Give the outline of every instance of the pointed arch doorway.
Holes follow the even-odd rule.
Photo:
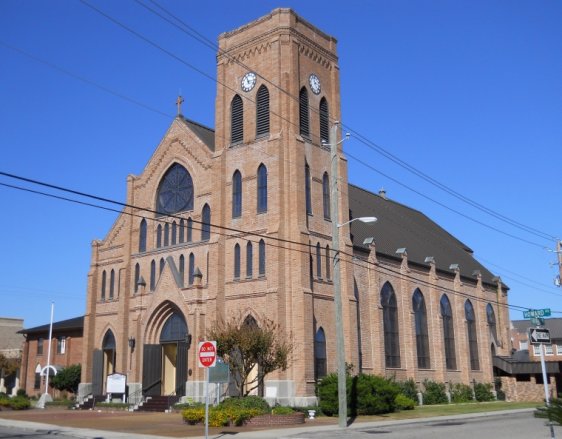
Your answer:
[[[190,341],[190,337],[185,319],[180,313],[174,312],[165,322],[161,331],[158,344],[145,344],[143,350],[143,392],[144,396],[172,395],[181,396],[185,394],[185,384],[188,376],[187,357]]]
[[[93,355],[92,383],[93,387],[92,391],[94,395],[100,395],[105,394],[105,389],[107,376],[115,372],[116,368],[116,342],[115,337],[111,329],[108,329],[103,337],[101,349],[94,350]]]

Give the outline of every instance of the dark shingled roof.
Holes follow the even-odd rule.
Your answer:
[[[551,339],[562,339],[562,318],[545,318],[545,328],[549,329],[550,333]],[[532,325],[530,320],[512,320],[511,322],[513,327],[520,333],[527,333],[529,329]]]
[[[73,318],[57,322],[53,322],[53,332],[59,332],[71,330],[83,329],[84,323],[84,316],[83,316]],[[48,333],[49,331],[50,324],[46,324],[39,326],[35,327],[18,331],[18,333],[25,334],[29,334]]]
[[[481,272],[483,282],[494,286],[497,284],[494,275],[474,258],[471,249],[434,222],[421,212],[353,185],[349,183],[349,206],[352,218],[367,216],[374,216],[378,218],[377,224],[366,224],[356,221],[351,224],[351,231],[354,247],[368,251],[368,246],[363,244],[364,239],[368,237],[374,237],[377,253],[397,258],[396,252],[397,248],[406,248],[409,262],[430,266],[424,260],[430,256],[434,258],[436,265],[436,269],[454,274],[453,270],[449,268],[451,264],[458,264],[461,276],[476,280],[475,271]]]
[[[214,129],[209,128],[194,121],[187,119],[181,115],[177,117],[184,122],[199,138],[213,153],[215,150],[215,133]]]

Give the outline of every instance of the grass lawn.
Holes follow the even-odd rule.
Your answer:
[[[468,403],[437,405],[429,405],[417,407],[413,410],[408,410],[377,416],[362,416],[357,419],[363,421],[374,420],[395,420],[419,418],[476,413],[483,412],[518,409],[531,408],[535,408],[542,405],[536,402],[512,402],[496,401],[494,402]]]

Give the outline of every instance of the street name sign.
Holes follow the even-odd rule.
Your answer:
[[[198,352],[199,366],[205,368],[214,367],[216,362],[217,356],[216,341],[203,341],[199,343],[198,348]]]
[[[529,319],[535,317],[550,317],[551,315],[551,309],[547,308],[548,309],[538,309],[523,311],[524,318]]]
[[[540,328],[531,328],[529,332],[529,339],[531,344],[547,344],[551,343],[550,333],[548,329]]]

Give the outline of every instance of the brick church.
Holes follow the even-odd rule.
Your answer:
[[[236,316],[259,325],[266,317],[282,327],[279,336],[290,339],[296,352],[288,370],[267,375],[262,393],[280,403],[305,406],[315,401],[315,382],[336,369],[336,339],[333,272],[330,144],[341,140],[332,135],[334,122],[341,120],[339,72],[336,40],[288,9],[277,9],[262,18],[219,36],[215,129],[211,129],[182,117],[180,110],[140,175],[127,177],[127,204],[103,240],[93,242],[83,337],[81,396],[105,393],[105,378],[112,372],[126,373],[130,395],[173,395],[195,397],[200,394],[205,373],[196,363],[196,348],[214,321]],[[346,362],[354,366],[354,371],[423,382],[426,378],[449,383],[493,382],[493,355],[509,355],[509,327],[506,285],[472,257],[472,250],[420,212],[389,199],[384,192],[373,193],[348,183],[347,164],[341,143],[337,155],[339,183],[337,220],[341,253],[341,290]],[[375,224],[347,221],[367,216],[379,218]]]

